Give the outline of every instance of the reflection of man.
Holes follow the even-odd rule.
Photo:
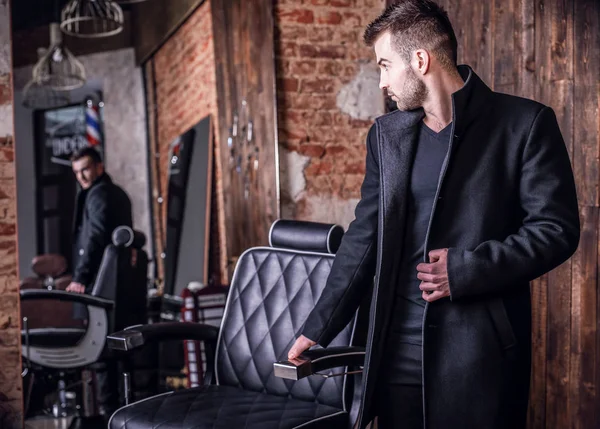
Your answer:
[[[132,227],[132,212],[130,199],[124,191],[112,181],[104,169],[99,153],[91,147],[86,147],[75,153],[71,158],[73,171],[81,187],[77,195],[74,225],[73,278],[66,290],[75,293],[91,293],[105,248],[110,244],[112,232],[119,226],[124,225]],[[98,394],[98,402],[101,414],[108,416],[118,407],[118,370],[114,362],[98,363],[96,371]],[[83,306],[75,306],[75,317],[85,317]]]
[[[446,13],[430,0],[399,0],[366,28],[364,40],[374,48],[380,70],[380,85],[397,104],[399,111],[378,118],[367,136],[366,172],[355,219],[344,236],[323,294],[287,357],[293,359],[315,343],[326,346],[348,322],[375,278],[365,368],[360,429],[378,414],[379,428],[480,429],[525,428],[531,357],[531,302],[528,282],[559,265],[572,255],[579,241],[579,219],[575,187],[569,158],[553,110],[536,102],[491,91],[469,66],[456,66],[457,40]]]
[[[76,209],[74,223],[73,279],[66,291],[81,293],[90,293],[106,247],[111,241],[111,235],[115,228],[122,225],[132,226],[132,216],[130,199],[124,191],[114,183],[105,171],[99,153],[91,147],[86,147],[75,153],[71,158],[73,171],[81,187],[76,200]]]

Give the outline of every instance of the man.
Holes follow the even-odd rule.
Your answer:
[[[67,291],[79,293],[91,293],[96,275],[105,249],[111,242],[112,231],[119,226],[123,225],[132,226],[132,213],[130,200],[126,193],[117,185],[113,183],[109,175],[105,173],[103,164],[98,151],[91,147],[85,147],[71,156],[72,169],[82,189],[77,193],[74,227],[73,281],[67,286]]]
[[[536,102],[491,91],[468,66],[456,66],[457,40],[445,11],[430,0],[402,0],[389,7],[365,29],[364,40],[374,48],[381,74],[380,85],[396,103],[399,110],[378,118],[367,136],[366,172],[354,218],[339,248],[325,290],[288,355],[291,360],[316,343],[325,347],[348,322],[374,279],[359,428],[364,427],[378,414],[379,428],[478,429],[525,428],[531,359],[531,308],[529,282],[567,260],[578,247],[579,220],[575,186],[568,156],[553,110]]]
[[[76,210],[74,224],[73,278],[66,291],[76,293],[91,293],[101,262],[105,248],[111,243],[112,232],[119,226],[124,225],[132,227],[132,211],[130,199],[122,189],[114,183],[105,171],[100,155],[93,147],[86,147],[75,153],[71,158],[73,171],[81,187],[76,199]],[[118,369],[113,362],[98,364],[96,370],[99,408],[101,413],[108,417],[118,406]],[[76,318],[85,318],[85,308],[77,304],[74,308]]]

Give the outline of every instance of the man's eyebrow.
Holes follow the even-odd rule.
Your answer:
[[[382,65],[383,61],[384,62],[390,63],[390,61],[384,58],[381,58],[378,62],[377,64],[380,65]]]

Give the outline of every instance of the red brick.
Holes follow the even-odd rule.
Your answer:
[[[314,176],[323,175],[327,175],[332,172],[333,166],[330,161],[326,161],[320,160],[318,161],[313,159],[310,163],[305,169],[304,174]]]
[[[333,27],[315,27],[308,33],[307,37],[310,42],[331,42],[335,35],[336,35],[337,29]]]
[[[333,124],[337,126],[345,126],[349,124],[350,119],[349,115],[342,113],[336,112],[333,116]]]
[[[313,158],[319,158],[323,156],[325,152],[325,148],[323,146],[311,144],[303,144],[298,147],[298,152],[302,155],[307,156]]]
[[[352,0],[330,0],[330,5],[336,7],[348,7],[352,5]]]
[[[312,10],[302,9],[281,9],[276,11],[276,19],[283,24],[288,23],[302,23],[306,24],[314,22],[314,16]]]
[[[347,164],[344,168],[344,173],[347,174],[364,174],[365,172],[365,167],[364,162],[355,162],[353,163]]]
[[[318,67],[318,71],[319,75],[334,76],[340,76],[343,69],[343,64],[339,61],[335,61],[324,61],[319,63]]]
[[[310,0],[310,3],[313,5],[319,6],[326,5],[329,3],[329,0]]]
[[[353,12],[344,12],[343,15],[343,24],[346,26],[360,27],[361,25],[361,16]]]
[[[12,103],[12,93],[11,86],[10,84],[6,84],[0,83],[0,105],[7,105]]]
[[[335,96],[330,95],[308,94],[301,94],[291,94],[285,96],[285,103],[289,108],[302,109],[315,109],[319,110],[324,109],[324,110],[337,109]]]
[[[315,111],[315,113],[314,117],[311,122],[311,125],[317,126],[332,125],[333,125],[333,115],[329,112],[321,112]]]
[[[337,145],[330,145],[332,146],[327,146],[325,150],[328,156],[335,156],[347,153],[347,149],[345,146]]]
[[[317,14],[317,23],[322,24],[336,25],[341,23],[342,21],[342,15],[337,12],[329,11],[325,11],[327,12],[322,12]]]
[[[14,149],[12,148],[0,148],[0,162],[13,162],[14,160]],[[2,198],[1,196],[2,192],[0,188],[0,199]]]
[[[331,93],[335,91],[336,85],[335,81],[332,79],[303,79],[301,82],[301,93]]]
[[[316,61],[312,60],[295,60],[290,63],[289,70],[289,74],[292,75],[305,76],[309,76],[315,74],[317,70],[317,65]]]
[[[283,41],[296,41],[299,39],[307,37],[307,30],[306,25],[298,26],[287,25],[283,25],[277,30],[276,39]]]
[[[346,55],[346,47],[338,45],[337,46],[317,45],[299,45],[298,48],[299,55],[302,57],[315,58],[344,58]]]
[[[297,57],[298,47],[296,43],[294,42],[285,42],[278,45],[278,53],[281,58],[286,58]]]
[[[13,223],[6,223],[2,222],[1,224],[0,222],[0,236],[10,236],[10,235],[14,236],[16,232],[16,225]]]
[[[295,92],[298,90],[299,84],[297,79],[293,78],[285,78],[281,79],[277,79],[277,88],[278,90],[282,90],[286,92]]]

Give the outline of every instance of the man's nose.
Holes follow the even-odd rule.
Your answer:
[[[383,77],[380,77],[379,86],[379,88],[383,90],[386,89],[387,89],[388,85],[386,81],[384,81]]]

